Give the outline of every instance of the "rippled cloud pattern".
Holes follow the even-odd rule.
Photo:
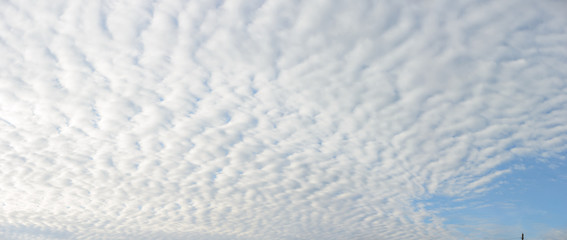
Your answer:
[[[519,173],[525,165],[565,166],[567,147],[567,3],[559,1],[454,1],[444,0],[422,1],[235,0],[225,1],[140,0],[14,1],[0,1],[0,234],[8,239],[462,239],[463,235],[423,202],[434,197],[473,198],[499,188],[501,177]]]

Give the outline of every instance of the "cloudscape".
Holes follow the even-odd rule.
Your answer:
[[[563,240],[567,234],[567,85],[567,2],[550,0],[429,0],[425,1],[267,0],[0,0],[0,239],[13,239],[449,239],[519,239],[524,232],[527,239]]]

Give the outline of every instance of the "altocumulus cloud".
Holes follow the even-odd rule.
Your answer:
[[[252,1],[103,0],[91,1],[0,1],[0,233],[11,239],[358,239],[453,239],[461,237],[436,212],[417,202],[436,196],[468,198],[498,187],[498,179],[519,170],[519,159],[537,155],[543,164],[565,165],[565,159],[557,157],[567,150],[567,67],[567,22],[565,2],[544,1],[296,1],[280,0]]]

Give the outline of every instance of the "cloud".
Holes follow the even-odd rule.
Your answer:
[[[544,234],[543,239],[549,240],[560,239],[565,236],[566,232],[566,230],[564,229],[550,229],[552,230],[548,230],[547,233]]]
[[[469,197],[489,190],[497,178],[514,172],[524,156],[543,155],[553,164],[554,157],[566,151],[567,88],[564,65],[565,19],[557,2],[432,1],[428,2],[266,1],[59,1],[47,4],[24,1],[0,3],[0,63],[3,78],[0,82],[0,167],[1,211],[0,224],[16,239],[30,236],[91,239],[149,237],[154,238],[255,239],[357,239],[380,238],[407,239],[450,239],[460,236],[434,212],[414,203],[434,196]]]

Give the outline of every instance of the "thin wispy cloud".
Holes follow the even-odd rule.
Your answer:
[[[567,73],[565,69],[567,46],[565,3],[554,1],[245,1],[100,1],[0,1],[0,233],[10,239],[190,239],[457,239],[478,237],[458,230],[468,224],[448,224],[441,207],[429,202],[439,197],[464,201],[505,189],[503,179],[534,166],[564,169],[567,149]],[[554,229],[545,234],[550,240],[564,229]]]

